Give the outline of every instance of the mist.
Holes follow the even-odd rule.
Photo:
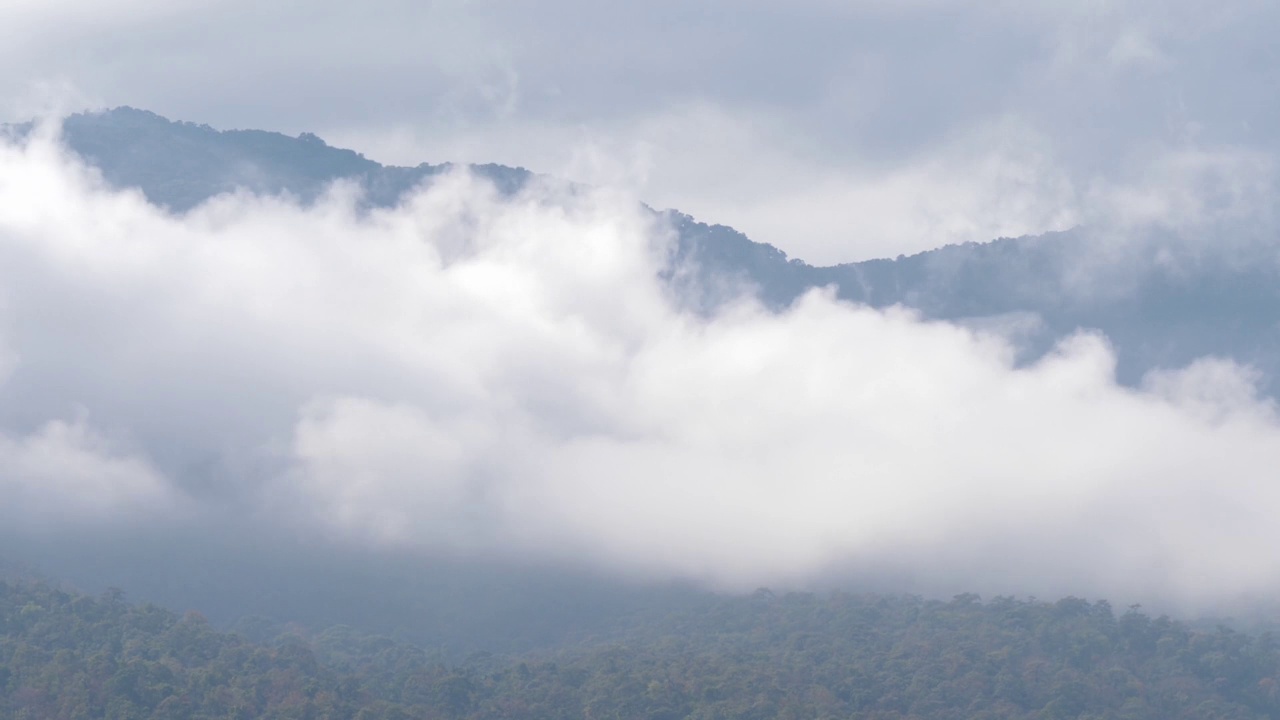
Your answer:
[[[0,515],[8,545],[31,557],[68,555],[68,547],[148,546],[161,558],[204,554],[235,566],[238,554],[327,547],[337,556],[569,569],[629,582],[681,583],[723,591],[877,582],[910,591],[1095,596],[1160,602],[1187,612],[1213,612],[1260,600],[1280,587],[1280,533],[1271,517],[1280,493],[1272,478],[1280,460],[1280,421],[1251,369],[1217,357],[1151,373],[1138,389],[1120,386],[1106,337],[1082,329],[1034,364],[1018,363],[1018,336],[998,324],[926,322],[907,309],[872,310],[815,289],[781,312],[768,311],[747,294],[709,314],[692,312],[659,276],[668,261],[674,233],[627,193],[536,182],[510,197],[461,169],[430,182],[393,210],[359,210],[357,187],[337,184],[315,205],[245,194],[220,196],[183,215],[166,214],[134,192],[110,189],[44,131],[0,149]],[[279,547],[252,551],[244,538]]]

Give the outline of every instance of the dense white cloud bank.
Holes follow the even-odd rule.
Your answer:
[[[0,516],[30,529],[163,526],[175,517],[236,517],[350,543],[455,556],[568,562],[630,577],[690,579],[720,588],[813,583],[848,573],[895,577],[909,587],[1164,597],[1205,608],[1280,588],[1280,533],[1272,514],[1279,505],[1280,423],[1271,404],[1254,397],[1249,371],[1217,359],[1154,374],[1140,391],[1117,386],[1106,338],[1080,333],[1033,367],[1016,368],[1011,342],[997,335],[921,320],[906,310],[873,311],[813,291],[785,313],[771,314],[745,299],[708,318],[684,312],[658,279],[671,234],[624,195],[538,186],[507,200],[465,173],[443,177],[397,210],[358,214],[351,188],[338,187],[315,208],[250,196],[222,196],[180,218],[161,213],[134,194],[108,191],[43,138],[0,150],[0,334],[9,372],[0,390]]]

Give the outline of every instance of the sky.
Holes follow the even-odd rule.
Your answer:
[[[638,5],[561,0],[537,4],[483,0],[249,3],[242,0],[98,3],[18,0],[0,9],[0,86],[11,120],[52,104],[69,109],[130,105],[215,127],[310,131],[381,161],[406,165],[453,160],[519,165],[579,181],[627,187],[657,207],[675,207],[707,221],[727,224],[813,263],[826,264],[916,252],[949,243],[1044,232],[1179,204],[1181,188],[1168,188],[1167,167],[1189,157],[1254,167],[1274,163],[1280,67],[1272,39],[1280,10],[1264,0],[1110,0],[1013,2],[952,0],[657,1]]]
[[[792,3],[373,3],[16,3],[0,12],[0,84],[12,117],[124,104],[215,126],[310,131],[386,162],[503,161],[598,186],[578,193],[541,181],[510,198],[461,171],[421,189],[398,208],[359,213],[354,188],[340,185],[315,206],[234,193],[177,216],[110,187],[62,150],[49,127],[0,153],[0,534],[106,542],[140,533],[157,547],[178,534],[277,534],[387,552],[570,565],[617,578],[684,581],[719,590],[807,586],[836,577],[900,577],[904,589],[1147,599],[1197,612],[1273,597],[1280,588],[1280,530],[1274,522],[1280,426],[1274,402],[1256,393],[1256,372],[1219,356],[1151,372],[1137,388],[1118,385],[1109,340],[1084,328],[1029,365],[999,325],[931,323],[904,309],[870,310],[816,289],[781,313],[743,297],[707,315],[688,312],[659,279],[673,232],[635,202],[675,206],[816,262],[836,262],[1088,224],[1116,233],[1153,226],[1194,234],[1210,220],[1270,229],[1277,69],[1266,32],[1278,11],[1253,2],[807,2]]]

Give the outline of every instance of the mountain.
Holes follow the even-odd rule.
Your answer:
[[[1012,330],[1021,347],[1021,362],[1031,362],[1052,348],[1056,341],[1078,330],[1097,330],[1107,335],[1117,354],[1119,381],[1136,386],[1151,369],[1181,367],[1203,356],[1229,357],[1260,370],[1260,389],[1275,398],[1280,388],[1280,263],[1269,243],[1243,250],[1219,237],[1187,238],[1135,229],[1118,238],[1085,228],[1059,233],[950,246],[909,256],[822,267],[810,265],[725,226],[704,223],[676,211],[664,211],[679,235],[673,263],[693,272],[669,273],[689,284],[681,294],[706,312],[725,299],[724,288],[750,287],[767,306],[780,311],[808,289],[833,285],[840,298],[881,308],[899,304],[916,309],[923,317]],[[171,121],[142,109],[121,108],[69,116],[62,127],[66,144],[117,186],[140,188],[151,202],[181,213],[218,194],[242,187],[259,193],[290,193],[308,203],[336,179],[360,182],[370,206],[393,206],[408,190],[451,167],[450,163],[409,167],[383,166],[353,151],[330,147],[312,133],[294,137],[254,130],[219,131],[204,125]],[[470,168],[505,192],[514,192],[534,176],[527,169],[480,164]]]
[[[66,145],[101,170],[106,180],[115,186],[140,188],[151,202],[177,212],[185,211],[218,194],[242,188],[261,194],[291,193],[305,202],[313,202],[335,179],[356,179],[366,191],[368,204],[388,207],[424,180],[448,170],[451,164],[430,165],[425,163],[412,168],[382,166],[353,151],[330,147],[314,134],[305,133],[294,139],[278,133],[250,130],[217,131],[208,126],[185,122],[172,122],[153,113],[126,107],[100,113],[72,115],[63,122]],[[486,165],[472,168],[502,188],[515,189],[532,175],[525,169]]]

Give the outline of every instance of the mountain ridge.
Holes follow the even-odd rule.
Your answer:
[[[809,289],[832,286],[840,299],[879,308],[901,305],[914,309],[923,318],[989,328],[1016,325],[1020,362],[1031,363],[1049,353],[1059,340],[1079,331],[1099,331],[1108,338],[1117,356],[1117,380],[1136,387],[1151,370],[1179,368],[1205,356],[1228,358],[1259,370],[1259,391],[1274,398],[1280,390],[1280,264],[1274,260],[1233,262],[1216,250],[1217,238],[1201,239],[1206,250],[1184,267],[1167,262],[1174,241],[1157,235],[1121,238],[1127,252],[1121,263],[1104,263],[1097,251],[1103,241],[1086,229],[944,246],[917,254],[816,267],[726,225],[704,223],[674,209],[658,213],[676,230],[676,249],[666,276],[684,283],[681,296],[702,312],[710,312],[745,287],[771,310],[782,311]],[[310,132],[294,137],[261,130],[216,130],[207,125],[170,120],[148,111],[124,107],[68,116],[62,126],[65,145],[101,172],[110,186],[139,188],[152,203],[181,213],[220,193],[242,188],[265,194],[289,193],[305,203],[314,201],[334,181],[345,178],[361,184],[367,207],[392,207],[409,191],[456,165],[422,163],[413,167],[382,165],[352,150],[332,147]],[[515,192],[536,175],[525,168],[486,164],[467,166],[506,194]]]

